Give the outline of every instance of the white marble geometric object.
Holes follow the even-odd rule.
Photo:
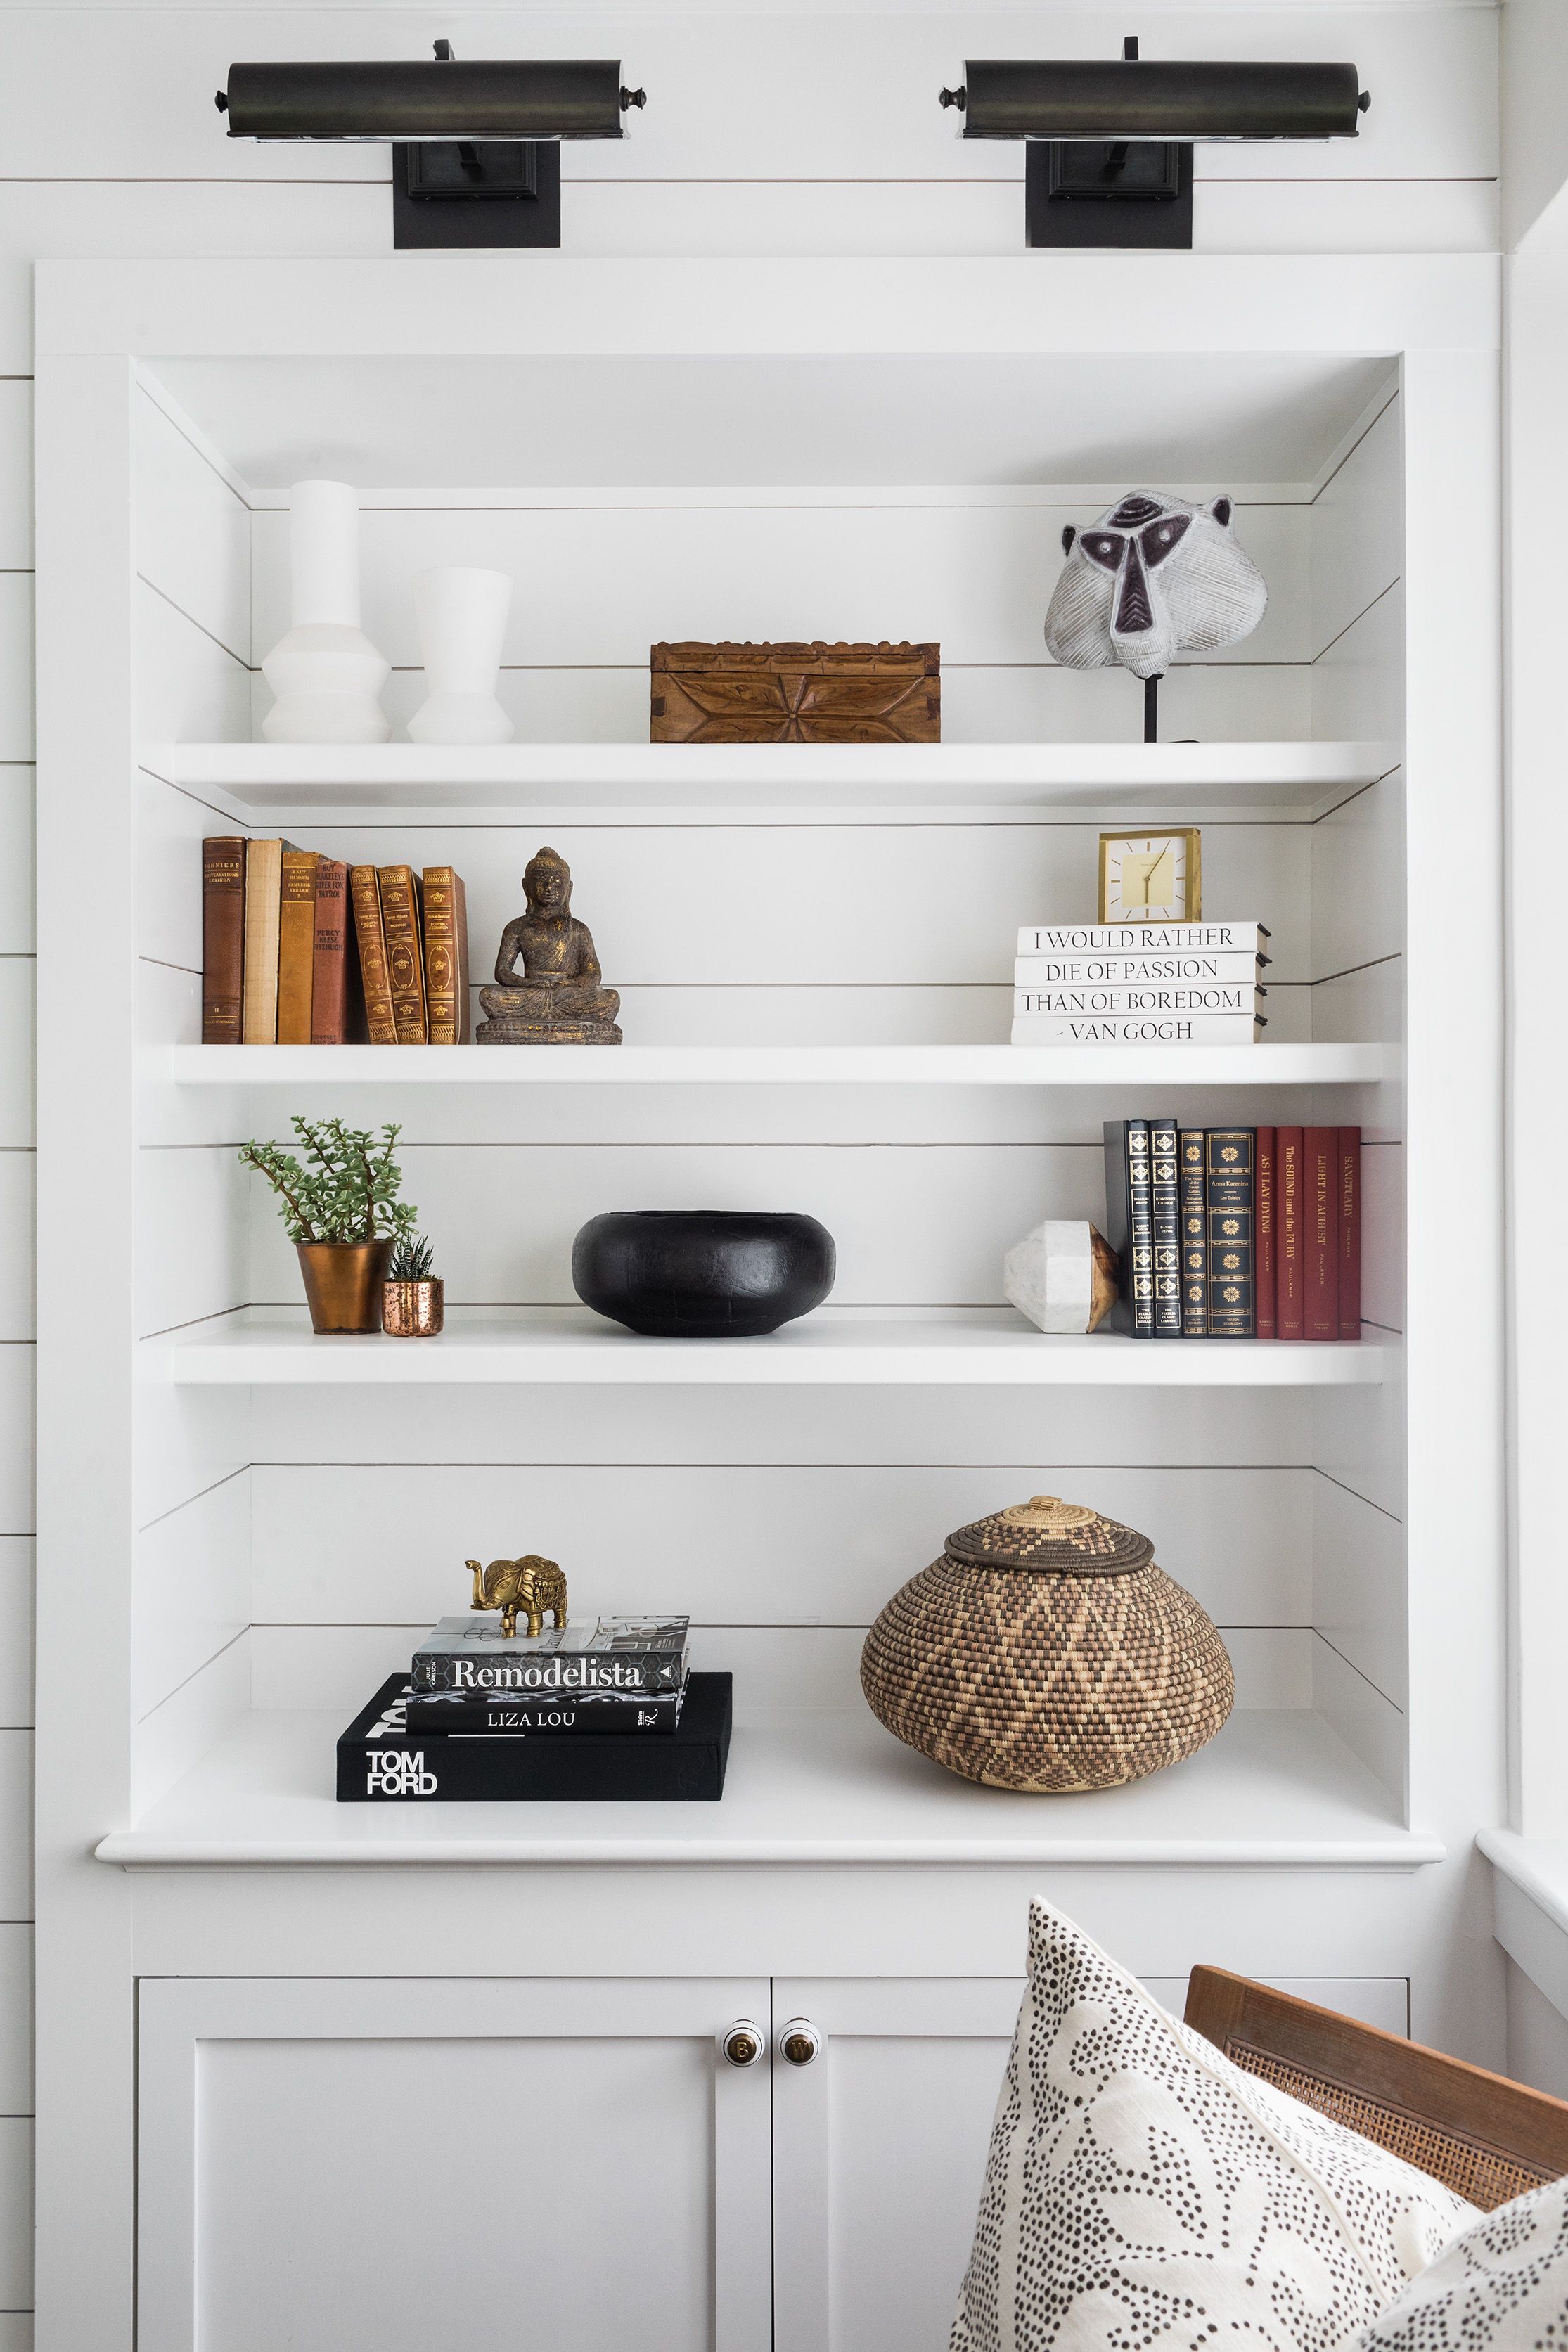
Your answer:
[[[1008,1299],[1039,1328],[1048,1334],[1085,1334],[1096,1328],[1116,1299],[1115,1257],[1092,1224],[1081,1220],[1046,1220],[1008,1251],[1004,1261],[1004,1287]]]

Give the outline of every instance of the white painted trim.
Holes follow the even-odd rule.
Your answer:
[[[1440,1837],[1397,1824],[1387,1792],[1329,1727],[1305,1707],[1237,1712],[1214,1741],[1181,1765],[1113,1791],[1038,1798],[977,1787],[903,1749],[868,1714],[792,1713],[736,1727],[721,1803],[336,1804],[330,1764],[342,1718],[307,1710],[257,1714],[137,1825],[100,1841],[97,1860],[132,1870],[525,1864],[626,1868],[710,1864],[811,1867],[1080,1864],[1119,1870],[1144,1865],[1415,1869],[1445,1856]]]
[[[1156,316],[1163,351],[1367,352],[1497,351],[1500,340],[1500,268],[1496,256],[1168,256],[1093,252],[955,260],[664,261],[579,260],[558,255],[401,255],[394,260],[205,262],[40,262],[37,268],[37,347],[39,357],[116,353],[138,357],[451,354],[842,352],[1144,352]]]
[[[631,1335],[585,1308],[453,1309],[442,1336],[406,1344],[379,1335],[314,1337],[302,1309],[253,1308],[142,1341],[137,1352],[142,1381],[181,1387],[489,1386],[501,1382],[795,1386],[928,1384],[996,1387],[1322,1388],[1379,1385],[1384,1376],[1385,1349],[1373,1342],[1285,1343],[1248,1340],[1163,1346],[1120,1334],[1063,1339],[1037,1332],[1012,1309],[910,1310],[826,1307],[763,1339],[662,1339]]]
[[[1478,1834],[1477,1846],[1493,1866],[1493,1929],[1498,1941],[1560,2014],[1568,2019],[1568,1843],[1529,1838],[1507,1830],[1484,1830]]]
[[[374,746],[282,746],[258,742],[153,745],[142,751],[141,765],[181,790],[225,792],[258,809],[283,803],[299,807],[353,804],[397,806],[422,795],[449,818],[468,808],[587,799],[640,801],[652,809],[707,802],[800,806],[854,796],[858,804],[978,800],[1080,803],[1198,794],[1214,803],[1237,791],[1250,803],[1265,803],[1285,793],[1307,798],[1371,784],[1399,764],[1399,748],[1387,742],[946,743],[927,745],[521,743],[474,748],[395,743]]]
[[[464,1047],[175,1046],[144,1059],[144,1073],[183,1087],[426,1086],[884,1085],[1087,1087],[1122,1085],[1163,1088],[1196,1086],[1342,1086],[1389,1081],[1398,1076],[1399,1049],[1373,1045],[1261,1045],[1236,1046],[1028,1047],[1004,1045],[970,1046],[575,1047],[475,1053]]]

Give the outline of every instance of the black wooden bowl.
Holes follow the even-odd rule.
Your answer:
[[[763,1335],[818,1306],[832,1288],[837,1264],[834,1239],[818,1221],[807,1214],[710,1211],[655,1212],[606,1212],[582,1227],[574,1243],[572,1272],[576,1294],[592,1308],[643,1335],[660,1337],[721,1338]]]

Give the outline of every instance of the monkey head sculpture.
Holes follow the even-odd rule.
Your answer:
[[[1228,497],[1201,507],[1162,493],[1128,493],[1091,528],[1076,533],[1070,526],[1062,532],[1067,559],[1050,603],[1044,629],[1048,650],[1067,667],[1085,669],[1120,664],[1144,679],[1163,675],[1178,652],[1231,646],[1249,635],[1263,617],[1268,596],[1262,576],[1234,537]]]

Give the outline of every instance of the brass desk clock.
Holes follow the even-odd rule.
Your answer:
[[[1196,827],[1173,831],[1142,831],[1135,833],[1102,833],[1099,837],[1099,922],[1194,922],[1201,919],[1201,833]]]

